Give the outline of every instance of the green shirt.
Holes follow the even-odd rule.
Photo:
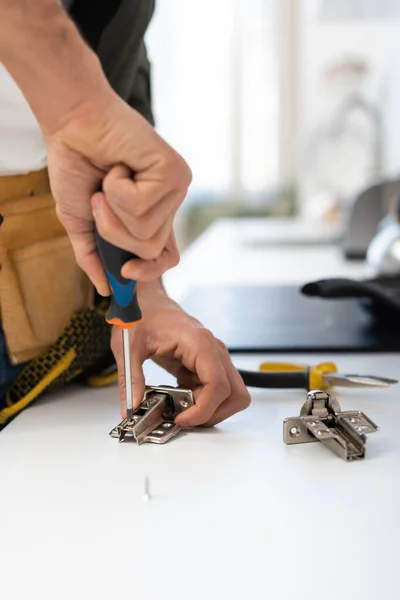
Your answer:
[[[63,0],[64,5],[76,23],[83,36],[97,53],[109,82],[118,95],[126,101],[153,124],[153,118],[151,107],[150,67],[144,42],[144,36],[154,11],[155,0],[95,0]]]

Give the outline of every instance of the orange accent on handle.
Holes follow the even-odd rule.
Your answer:
[[[121,329],[130,329],[142,321],[143,319],[134,322],[126,323],[122,321],[117,317],[115,317],[111,319],[106,319],[109,324],[114,325],[120,328]]]

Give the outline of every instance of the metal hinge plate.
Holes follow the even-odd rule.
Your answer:
[[[153,387],[147,386],[145,392],[143,400],[139,407],[133,414],[131,419],[125,419],[110,432],[110,436],[117,439],[121,442],[127,438],[131,438],[139,444],[146,443],[164,444],[178,433],[181,429],[174,421],[177,415],[195,404],[192,390],[162,386]]]
[[[364,458],[365,454],[366,434],[377,431],[378,427],[361,411],[348,411],[342,412],[339,404],[336,398],[324,391],[316,390],[308,393],[306,401],[301,410],[300,416],[285,419],[283,425],[283,439],[286,444],[295,444],[320,441],[332,451],[347,461]]]

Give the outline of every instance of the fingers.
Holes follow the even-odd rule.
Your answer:
[[[95,287],[99,295],[106,297],[110,295],[110,290],[109,283],[100,259],[97,253],[97,249],[89,254],[84,253],[80,254],[79,245],[75,245],[75,252],[76,260],[81,269],[85,272]]]
[[[166,237],[168,237],[171,225],[173,221],[179,206],[176,203],[176,194],[173,192],[161,197],[157,205],[149,209],[147,212],[140,215],[134,210],[134,203],[126,206],[132,210],[118,210],[115,203],[109,195],[106,195],[107,202],[124,225],[137,244],[145,245],[146,242],[155,238],[160,231],[165,233]]]
[[[58,208],[76,220],[73,226],[66,220],[62,220],[71,238],[77,259],[102,295],[108,293],[108,286],[96,254],[93,233],[93,216],[98,226],[99,232],[108,242],[127,250],[148,261],[157,261],[152,266],[139,265],[145,279],[155,277],[177,261],[176,254],[164,251],[172,232],[175,214],[185,197],[191,181],[191,172],[184,159],[165,142],[139,113],[120,100],[110,87],[89,109],[74,111],[74,117],[56,131],[47,132],[46,139],[49,169],[52,187]],[[91,226],[86,241],[82,241],[83,235],[79,230],[80,223]],[[91,204],[89,200],[101,181],[103,185],[104,194],[95,194]]]
[[[183,427],[201,425],[212,426],[247,408],[250,404],[250,396],[239,373],[233,364],[226,348],[220,341],[213,338],[214,352],[204,344],[204,352],[199,354],[196,363],[196,378],[201,385],[195,389],[196,405],[179,415],[175,422]],[[194,376],[184,372],[179,379],[182,385],[187,382],[190,386]]]
[[[120,211],[139,217],[146,214],[151,209],[157,206],[160,200],[172,192],[176,192],[175,204],[177,209],[184,198],[191,181],[191,172],[185,161],[173,150],[165,145],[163,153],[154,157],[153,164],[147,166],[146,171],[134,173],[124,165],[116,165],[108,172],[103,181],[103,189],[116,214]]]
[[[149,281],[159,278],[166,271],[176,266],[179,262],[179,253],[174,234],[172,230],[172,224],[166,223],[162,231],[153,239],[141,244],[130,235],[126,228],[115,215],[110,208],[104,194],[98,193],[93,196],[92,202],[95,221],[100,235],[109,241],[115,239],[114,243],[120,247],[129,250],[141,258],[130,261],[124,265],[121,273],[125,278],[134,280]],[[164,243],[164,235],[166,231],[170,231],[168,239]],[[163,246],[160,255],[157,254],[161,245]]]
[[[216,345],[214,336],[205,329],[198,329],[196,332],[197,340],[193,340],[192,344],[193,348],[189,348],[189,353],[193,350],[196,354],[192,370],[196,373],[198,378],[201,383],[201,387],[197,389],[195,395],[196,401],[196,405],[180,414],[176,419],[176,423],[182,426],[197,426],[208,422],[221,404],[229,397],[231,392],[229,380],[228,379]]]
[[[168,270],[176,266],[179,262],[179,254],[174,234],[172,233],[161,255],[156,259],[147,261],[139,259],[132,260],[124,264],[121,272],[123,277],[134,280],[149,281],[159,278]]]
[[[231,394],[217,409],[211,418],[206,424],[208,426],[213,426],[246,409],[250,406],[251,398],[242,378],[232,362],[229,353],[224,345],[218,341],[220,348],[220,356],[225,368],[231,389]]]
[[[131,381],[132,389],[133,409],[136,410],[140,405],[144,397],[145,387],[145,380],[143,372],[142,362],[137,359],[136,353],[133,353],[131,364]],[[125,397],[125,407],[122,403],[123,413],[126,414],[126,395]]]
[[[145,389],[145,383],[142,366],[147,357],[153,356],[168,370],[176,375],[179,385],[194,390],[196,404],[176,417],[176,423],[183,427],[204,425],[212,426],[247,408],[250,403],[250,396],[237,369],[233,365],[226,347],[207,330],[200,327],[191,327],[181,330],[178,323],[179,334],[173,327],[173,335],[166,346],[164,336],[157,340],[158,329],[150,335],[144,324],[136,326],[131,333],[130,343],[134,350],[131,354],[131,382],[135,409],[142,401]],[[114,327],[111,346],[118,365],[119,385],[123,415],[126,415],[126,400],[125,377],[122,347],[122,332]],[[184,322],[189,317],[185,316]],[[168,333],[168,338],[172,336]]]
[[[127,167],[120,165],[113,167],[103,180],[103,190],[113,210],[119,218],[124,218],[128,217],[140,218],[149,213],[153,208],[158,207],[160,203],[171,190],[162,180],[152,178],[150,179],[143,178],[138,180]]]
[[[96,222],[102,235],[107,241],[124,248],[145,259],[155,259],[160,256],[171,233],[174,217],[186,194],[190,179],[182,173],[183,169],[179,162],[186,164],[180,156],[167,174],[156,163],[149,168],[149,172],[136,173],[134,179],[131,170],[121,164],[113,167],[103,180],[103,186],[104,196],[96,194],[92,201],[92,207],[95,214]],[[115,218],[111,219],[111,212]]]
[[[85,272],[96,288],[99,294],[103,296],[108,296],[110,292],[108,281],[98,254],[94,234],[92,221],[88,221],[81,219],[77,219],[71,215],[62,212],[64,211],[57,210],[57,214],[66,229],[70,239],[77,263],[81,269]]]
[[[141,335],[137,328],[141,325],[137,325],[134,329],[130,331],[131,357],[131,381],[133,404],[134,410],[138,408],[144,397],[145,385],[145,380],[142,365],[146,358],[145,345]],[[121,403],[121,413],[124,419],[126,416],[126,386],[129,382],[126,382],[125,373],[124,357],[122,343],[122,332],[119,328],[114,327],[112,332],[111,347],[117,363],[118,371],[118,385]],[[134,345],[134,351],[131,350]]]
[[[136,255],[141,259],[125,265],[123,275],[127,278],[146,281],[158,278],[167,270],[177,265],[179,261],[179,253],[173,233],[173,221],[178,208],[184,199],[191,176],[183,173],[186,163],[179,157],[175,157],[176,163],[167,178],[160,175],[165,171],[156,162],[150,169],[152,175],[147,177],[145,173],[139,173],[133,178],[131,170],[124,165],[115,165],[103,179],[103,193],[95,193],[91,202],[93,214],[99,234],[107,241]]]
[[[187,369],[181,368],[177,375],[177,382],[179,387],[181,387],[193,390],[200,387],[201,383],[196,374],[189,371]]]
[[[173,217],[163,221],[161,227],[153,236],[143,240],[134,237],[127,227],[127,218],[121,221],[114,212],[108,202],[108,200],[103,193],[96,193],[92,198],[92,209],[97,228],[101,236],[109,242],[134,254],[146,260],[153,260],[159,258],[164,249],[172,231],[173,223]]]

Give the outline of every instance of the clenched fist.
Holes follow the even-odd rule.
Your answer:
[[[141,115],[126,104],[109,89],[104,96],[88,107],[82,107],[58,130],[46,135],[51,186],[55,197],[58,215],[70,237],[78,263],[103,295],[110,290],[96,250],[94,235],[94,220],[100,234],[108,241],[139,256],[142,260],[128,263],[123,272],[125,277],[144,281],[158,277],[168,269],[176,265],[179,259],[178,251],[173,232],[173,223],[176,212],[185,198],[191,179],[191,172],[184,160],[161,138]],[[99,187],[101,181],[104,193],[94,193]]]

